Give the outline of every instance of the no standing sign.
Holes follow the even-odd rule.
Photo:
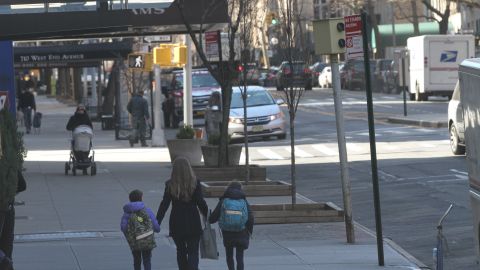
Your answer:
[[[362,24],[361,15],[353,15],[344,17],[345,23],[346,48],[346,53],[345,55],[346,59],[354,59],[363,58],[363,49],[362,28]]]

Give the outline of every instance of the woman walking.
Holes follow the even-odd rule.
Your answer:
[[[208,209],[207,205],[203,197],[199,181],[197,180],[188,160],[182,157],[178,157],[174,161],[170,180],[166,181],[163,199],[159,207],[157,214],[157,220],[160,225],[171,202],[172,206],[169,223],[169,227],[170,235],[173,239],[177,248],[177,261],[179,270],[198,270],[199,256],[199,242],[202,232],[202,228],[198,208],[206,219]]]

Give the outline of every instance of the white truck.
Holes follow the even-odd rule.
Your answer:
[[[409,57],[409,76],[408,87],[410,95],[410,100],[423,101],[427,101],[429,96],[447,96],[450,100],[458,78],[458,71],[459,65],[464,59],[475,57],[474,36],[470,35],[425,35],[423,36],[412,37],[407,39],[407,46]]]

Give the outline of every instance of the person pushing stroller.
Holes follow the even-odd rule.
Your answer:
[[[89,157],[91,145],[91,139],[93,136],[93,126],[91,121],[89,117],[83,104],[79,104],[73,116],[71,116],[67,124],[66,129],[72,132],[72,140],[71,144],[73,152],[73,157],[75,161],[75,164],[78,164],[78,168],[74,164],[74,168],[72,168],[72,172],[77,169],[82,169],[85,176],[87,173],[87,168],[92,165],[92,161]],[[66,172],[68,171],[67,168],[71,167],[69,162],[66,166]]]

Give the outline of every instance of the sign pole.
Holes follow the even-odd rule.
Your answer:
[[[368,119],[370,144],[371,160],[372,181],[373,185],[374,205],[375,210],[376,230],[378,260],[379,266],[384,266],[384,258],[383,241],[381,217],[380,200],[379,189],[378,174],[376,150],[375,133],[373,109],[372,94],[370,72],[369,47],[367,31],[367,16],[365,12],[361,12],[361,17],[362,24],[363,46],[364,61],[365,73],[365,79],[367,102]]]
[[[157,147],[161,146],[165,146],[165,137],[164,133],[163,113],[161,109],[162,100],[161,77],[161,68],[157,63],[154,67],[155,85],[154,98],[154,102],[152,103],[154,107],[154,114],[152,117],[154,121],[154,128],[152,131],[152,146]]]
[[[402,67],[402,78],[403,94],[404,112],[404,116],[407,116],[407,109],[406,94],[406,90],[405,83],[406,85],[405,76],[405,59],[406,55],[403,51],[402,53],[402,61],[401,59]]]
[[[187,49],[187,60],[185,65],[183,69],[184,73],[184,79],[183,77],[184,82],[183,103],[183,124],[189,126],[193,126],[193,114],[192,107],[193,109],[192,96],[192,74],[191,51],[191,41],[190,37],[187,33],[185,36],[185,42]]]

